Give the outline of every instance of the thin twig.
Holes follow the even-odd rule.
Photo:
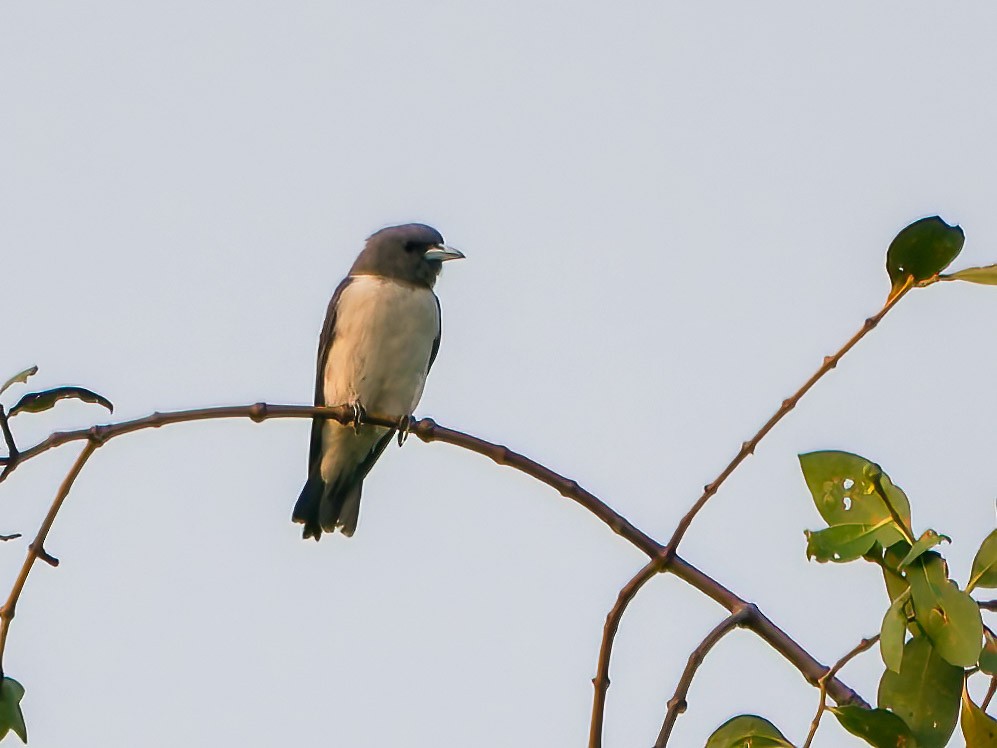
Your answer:
[[[440,441],[478,453],[501,465],[506,465],[531,476],[579,504],[597,517],[615,532],[652,559],[658,558],[665,548],[579,484],[508,448],[438,424],[428,417],[412,423],[410,432],[425,442]],[[20,461],[32,459],[49,450],[72,441],[86,440],[100,444],[119,436],[141,430],[190,421],[235,418],[247,418],[259,422],[273,418],[300,418],[309,417],[330,418],[345,424],[352,423],[354,409],[350,406],[320,407],[256,403],[251,405],[215,407],[153,414],[147,417],[80,430],[54,433],[38,444],[20,453]],[[798,669],[807,682],[815,686],[826,668],[794,640],[760,612],[745,625]],[[670,563],[671,572],[731,612],[749,603],[708,575],[677,556]],[[839,703],[865,703],[859,695],[835,678],[828,683],[828,693]],[[394,427],[400,422],[397,416],[366,414],[366,424]]]
[[[991,677],[991,678],[988,690],[982,703],[981,707],[984,712],[988,709],[989,704],[997,691],[997,675],[991,676]]]
[[[680,678],[673,696],[668,702],[665,718],[654,748],[665,748],[677,719],[687,708],[687,696],[696,672],[708,653],[720,640],[734,629],[744,624],[757,610],[751,606],[744,606],[733,612],[716,626],[703,640],[690,655],[685,668]]]
[[[834,664],[819,681],[819,703],[817,712],[811,724],[807,739],[801,748],[810,748],[823,714],[827,709],[826,700],[828,679],[834,678],[843,667],[854,658],[871,647],[879,641],[881,635],[877,634],[871,637],[863,639],[851,650]]]
[[[680,543],[695,517],[737,467],[754,451],[758,444],[784,416],[788,414],[814,385],[838,364],[841,359],[878,324],[886,315],[906,294],[913,286],[912,275],[899,290],[888,299],[879,312],[865,320],[860,329],[834,354],[825,357],[820,367],[795,393],[781,403],[777,410],[752,438],[743,443],[739,452],[716,478],[704,487],[704,492],[685,516],[681,519],[668,543],[668,553],[676,553]]]
[[[983,610],[992,611],[997,611],[997,600],[990,600],[988,601],[977,601],[978,606]]]
[[[3,406],[0,404],[0,426],[7,449],[7,456],[3,461],[4,466],[2,471],[0,471],[0,483],[15,468],[19,460],[19,453],[8,423],[8,416]]]
[[[28,548],[26,557],[16,580],[6,601],[0,609],[0,678],[3,674],[3,656],[10,626],[15,614],[16,605],[29,573],[36,559],[41,558],[51,559],[44,550],[44,542],[61,507],[81,470],[88,459],[99,446],[98,442],[91,440],[84,447],[60,486],[54,500],[33,541]]]

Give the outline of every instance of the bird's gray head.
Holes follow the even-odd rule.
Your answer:
[[[369,237],[364,248],[351,268],[350,275],[373,275],[386,277],[410,283],[432,287],[445,261],[465,257],[461,252],[445,245],[442,235],[436,230],[424,224],[413,223],[382,229]]]

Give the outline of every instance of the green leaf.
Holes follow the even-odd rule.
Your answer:
[[[15,383],[26,383],[30,377],[37,373],[39,367],[35,366],[32,366],[16,374],[8,379],[0,388],[0,395]]]
[[[930,529],[925,531],[915,543],[911,549],[907,554],[899,563],[897,568],[901,569],[911,563],[917,558],[927,551],[943,542],[951,543],[951,538],[945,535],[942,535]]]
[[[963,685],[962,696],[961,725],[967,748],[994,748],[997,744],[997,721],[988,715],[971,700],[966,685]]]
[[[794,748],[774,725],[763,718],[753,715],[740,715],[729,720],[722,725],[711,735],[706,744],[706,748]]]
[[[988,266],[967,268],[948,275],[943,276],[944,280],[962,280],[975,283],[987,285],[997,285],[997,265],[990,265]]]
[[[9,412],[10,417],[22,412],[38,413],[50,409],[60,400],[69,398],[81,400],[85,402],[99,404],[113,412],[113,406],[111,402],[102,396],[81,387],[67,386],[44,391],[25,394]]]
[[[876,480],[880,482],[888,499],[896,512],[909,528],[910,522],[910,505],[904,492],[892,483],[878,465],[857,455],[838,451],[822,451],[799,455],[801,468],[817,509],[829,526],[846,525],[878,525],[884,520],[893,520],[890,510],[876,488]],[[890,521],[875,533],[874,539],[884,546],[890,546],[904,539],[904,535],[894,522]]]
[[[909,585],[902,575],[899,569],[899,563],[909,552],[912,546],[905,541],[901,541],[886,549],[883,556],[883,569],[884,579],[891,602],[908,590]]]
[[[905,645],[900,673],[886,670],[879,684],[878,705],[892,711],[908,725],[920,748],[943,748],[956,727],[964,671],[948,663],[935,651],[929,639],[923,636],[911,638]]]
[[[992,588],[997,587],[997,530],[993,530],[983,541],[973,561],[970,579],[966,587],[967,593],[977,587]]]
[[[887,253],[887,270],[894,292],[903,285],[909,276],[916,282],[926,280],[941,272],[955,259],[962,250],[965,240],[964,231],[958,226],[950,226],[937,216],[920,219],[901,230],[891,243]]]
[[[22,742],[27,743],[27,733],[22,711],[19,705],[25,691],[22,685],[12,678],[4,677],[0,685],[0,740],[12,729]]]
[[[989,629],[984,628],[984,646],[979,659],[980,669],[985,673],[992,675],[997,674],[997,640]]]
[[[880,643],[880,650],[883,661],[887,668],[895,672],[900,673],[907,628],[906,602],[910,599],[909,590],[902,594],[892,603],[884,617],[881,628]]]
[[[807,558],[823,562],[832,561],[841,563],[855,560],[867,553],[875,542],[880,529],[893,524],[892,518],[887,518],[874,525],[860,524],[840,524],[821,531],[804,531],[807,542]]]
[[[889,711],[882,709],[870,709],[863,707],[850,705],[841,707],[831,707],[830,711],[834,713],[841,725],[850,733],[864,739],[867,743],[878,748],[916,748],[917,744],[908,726],[901,718]]]
[[[969,595],[962,591],[948,578],[945,562],[937,553],[929,551],[908,567],[906,576],[911,586],[915,617],[938,652],[946,661],[955,666],[968,667],[977,664],[982,648],[983,632],[982,619],[978,605]]]

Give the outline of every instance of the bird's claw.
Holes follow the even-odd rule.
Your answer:
[[[397,430],[397,439],[399,447],[401,447],[409,436],[412,427],[414,423],[414,419],[412,415],[404,415],[399,420]]]
[[[362,404],[358,399],[352,403],[353,413],[353,427],[356,434],[359,435],[361,428],[366,417],[366,412]]]

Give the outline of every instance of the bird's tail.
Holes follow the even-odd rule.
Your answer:
[[[318,542],[323,532],[331,532],[338,528],[347,537],[354,535],[358,519],[363,477],[354,473],[341,474],[331,483],[326,483],[316,471],[308,478],[295,505],[292,515],[293,522],[304,524],[303,538],[307,539],[312,537]]]

